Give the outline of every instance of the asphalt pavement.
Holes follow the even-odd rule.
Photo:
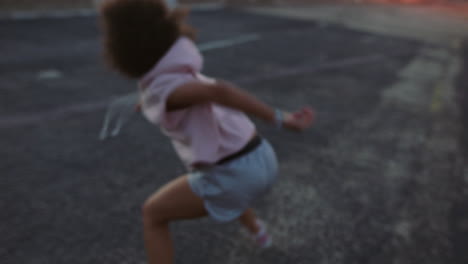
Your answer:
[[[173,226],[177,263],[278,263],[355,263],[468,264],[468,255],[464,249],[468,233],[466,160],[463,153],[467,148],[461,118],[467,119],[465,83],[468,75],[466,44],[462,41],[447,45],[423,39],[367,31],[317,19],[296,19],[229,9],[194,11],[190,20],[199,30],[199,44],[254,34],[258,39],[241,44],[223,47],[205,52],[205,74],[233,81],[268,103],[291,111],[306,104],[314,107],[318,114],[317,124],[310,130],[301,134],[277,130],[255,119],[261,133],[273,143],[280,160],[280,179],[270,193],[254,206],[268,225],[274,238],[272,249],[257,250],[246,238],[238,223],[218,224],[208,219],[177,222]],[[135,91],[135,83],[109,71],[102,62],[96,16],[0,21],[0,217],[0,261],[5,264],[34,263],[145,263],[141,223],[141,205],[149,194],[184,171],[169,142],[158,130],[136,114],[118,137],[100,142],[99,134],[109,99]]]

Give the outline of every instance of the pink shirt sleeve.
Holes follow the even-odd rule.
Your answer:
[[[176,74],[167,74],[159,78],[141,94],[142,108],[145,116],[151,123],[169,128],[175,126],[177,122],[173,119],[178,115],[173,115],[172,113],[168,113],[166,109],[167,105],[167,99],[173,91],[181,85],[194,79],[191,74],[182,74],[178,73]],[[181,114],[183,110],[174,112]]]

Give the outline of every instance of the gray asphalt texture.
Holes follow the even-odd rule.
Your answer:
[[[291,110],[308,104],[318,112],[317,126],[303,134],[277,130],[256,120],[261,133],[273,143],[281,163],[281,178],[270,193],[255,205],[259,215],[267,222],[275,239],[273,247],[267,250],[256,250],[243,235],[239,223],[217,224],[208,219],[177,222],[173,226],[177,263],[347,263],[423,263],[427,264],[468,263],[467,243],[466,184],[452,156],[443,157],[443,174],[433,174],[425,142],[435,118],[429,114],[408,112],[396,107],[380,108],[383,90],[398,79],[398,71],[409,63],[423,44],[401,39],[363,33],[328,24],[298,21],[249,14],[237,10],[195,11],[190,18],[199,31],[199,42],[205,42],[250,33],[260,34],[261,40],[205,53],[205,74],[235,82],[270,104]],[[48,114],[65,107],[103,101],[135,90],[135,83],[110,72],[103,64],[100,53],[99,33],[95,16],[78,18],[0,21],[0,118],[15,117],[27,120],[22,123],[4,123],[0,130],[0,262],[5,264],[42,263],[145,263],[141,222],[141,204],[153,191],[185,171],[166,138],[139,115],[135,116],[119,137],[105,141],[97,140],[106,108],[100,107],[58,115]],[[64,75],[60,78],[50,79],[37,78],[42,70],[58,70]],[[468,75],[466,69],[459,80],[461,88]],[[418,137],[411,137],[404,131],[413,131]],[[26,118],[39,115],[40,119]]]

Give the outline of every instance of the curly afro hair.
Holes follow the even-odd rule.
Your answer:
[[[112,68],[130,78],[140,78],[152,68],[165,54],[179,37],[186,36],[194,40],[195,38],[195,30],[183,21],[189,13],[187,9],[177,9],[170,11],[163,0],[105,0],[100,7],[100,24],[103,34],[104,55],[106,60]]]

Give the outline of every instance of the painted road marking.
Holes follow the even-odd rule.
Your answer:
[[[63,73],[61,71],[54,69],[47,69],[49,70],[44,70],[39,72],[37,75],[37,79],[42,80],[47,80],[58,79],[63,77]]]
[[[448,53],[447,56],[452,57],[445,66],[441,78],[435,85],[433,90],[432,99],[430,107],[430,111],[434,114],[441,112],[443,109],[454,105],[455,99],[454,91],[456,86],[455,81],[457,77],[461,70],[461,62],[460,58],[461,40],[457,39],[452,42],[451,47],[451,53],[453,54]]]
[[[235,82],[241,84],[247,84],[256,82],[261,81],[269,80],[303,74],[316,72],[320,70],[335,69],[364,64],[368,63],[384,58],[384,56],[380,54],[374,54],[372,55],[353,57],[335,61],[324,62],[316,64],[310,65],[301,66],[293,68],[289,68],[277,69],[276,71],[264,74],[261,74],[243,77],[236,80]]]
[[[225,48],[250,42],[260,40],[261,36],[258,34],[253,33],[253,34],[240,35],[240,36],[233,38],[223,40],[207,42],[208,43],[203,43],[198,46],[200,50],[200,51],[204,52],[213,50]]]
[[[139,94],[137,93],[133,93],[120,97],[113,101],[111,103],[108,107],[108,109],[106,112],[104,121],[100,132],[99,139],[104,140],[110,136],[114,137],[118,135],[120,131],[123,126],[130,118],[135,111],[135,106],[138,100]],[[116,125],[112,130],[110,129],[111,123],[116,118]]]
[[[442,91],[445,87],[445,86],[444,82],[440,81],[435,85],[433,92],[432,101],[431,100],[430,110],[432,113],[436,113],[440,112],[442,105]]]

